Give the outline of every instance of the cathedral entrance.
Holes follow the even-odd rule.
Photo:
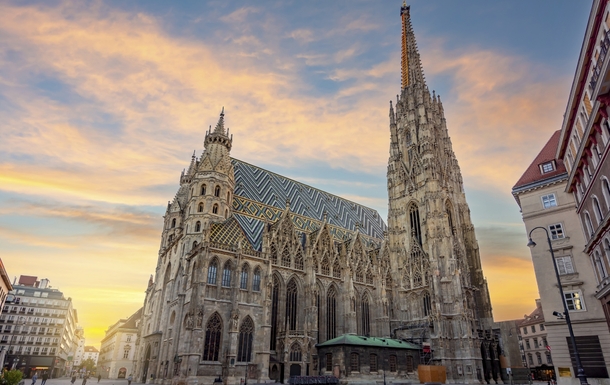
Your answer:
[[[150,360],[150,354],[151,354],[150,350],[150,345],[149,345],[146,350],[146,352],[143,364],[144,364],[143,370],[142,373],[142,377],[141,381],[142,383],[146,383],[147,374]]]
[[[301,365],[299,364],[291,364],[290,369],[290,377],[296,376],[300,376],[301,374]]]

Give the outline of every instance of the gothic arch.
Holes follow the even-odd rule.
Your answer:
[[[275,350],[277,343],[277,338],[279,326],[280,306],[280,294],[282,291],[282,284],[283,284],[281,276],[277,271],[272,272],[271,280],[272,284],[270,296],[271,298],[271,325],[270,346],[270,350]]]
[[[300,244],[297,248],[295,256],[295,263],[294,265],[295,269],[302,270],[304,269],[303,253],[301,249]]]
[[[240,289],[247,290],[248,286],[250,268],[249,264],[246,262],[242,264],[242,267],[240,273]]]
[[[300,309],[299,308],[299,293],[303,291],[300,290],[300,283],[296,276],[292,276],[288,281],[286,288],[286,316],[285,321],[287,330],[297,330],[299,322]]]
[[[419,206],[415,202],[411,202],[408,206],[409,219],[410,227],[410,234],[412,238],[412,243],[416,243],[420,245],[422,244],[422,234],[420,218],[419,210]]]
[[[325,253],[322,259],[320,266],[320,270],[322,275],[330,276],[330,263],[328,257],[329,256]]]
[[[291,257],[288,244],[287,243],[284,247],[282,254],[281,263],[282,266],[285,267],[291,267]]]
[[[334,278],[341,278],[342,274],[341,264],[340,264],[338,256],[333,263],[332,274]]]
[[[243,320],[239,330],[238,343],[238,347],[237,362],[250,362],[252,357],[253,335],[255,329],[254,324],[251,317],[248,315]]]
[[[222,318],[218,312],[214,312],[210,317],[206,325],[205,339],[204,346],[204,350],[202,360],[205,361],[219,361],[219,356],[223,326]]]
[[[274,242],[272,242],[270,248],[270,260],[272,264],[276,264],[277,266],[278,259],[278,255],[277,248]]]
[[[218,273],[219,259],[215,256],[214,256],[209,263],[208,266],[207,283],[215,285],[217,282]]]
[[[337,322],[339,318],[339,307],[340,299],[339,294],[340,292],[334,284],[331,284],[327,292],[326,297],[326,339],[329,340],[334,338],[338,336],[338,327]]]
[[[361,300],[361,312],[360,310],[361,318],[361,328],[362,334],[360,335],[369,336],[371,333],[371,316],[370,312],[371,304],[370,296],[367,290],[365,290],[362,295]]]

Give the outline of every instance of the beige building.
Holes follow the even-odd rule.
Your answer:
[[[82,360],[83,362],[88,360],[92,360],[97,366],[99,355],[99,350],[93,346],[85,346],[83,350],[83,356]]]
[[[103,378],[114,379],[124,379],[133,373],[133,364],[135,359],[136,349],[135,349],[139,323],[141,316],[142,308],[126,319],[122,319],[109,327],[104,338],[101,342],[101,347],[98,355],[97,349],[90,347],[86,347],[83,357],[84,360],[90,357],[99,356],[95,360],[97,363],[98,372]]]
[[[75,343],[76,341],[75,349],[72,355],[72,367],[74,368],[78,367],[82,363],[85,345],[85,341],[84,330],[81,326],[77,326],[75,334]]]
[[[531,234],[537,246],[531,249],[531,254],[540,296],[541,305],[558,384],[577,384],[575,363],[571,362],[568,347],[569,332],[565,321],[554,316],[554,312],[563,313],[562,299],[559,292],[553,263],[557,266],[578,346],[583,346],[581,356],[582,361],[591,383],[608,383],[607,374],[607,365],[610,361],[610,337],[608,328],[600,302],[595,297],[597,283],[594,278],[595,274],[588,255],[583,250],[586,243],[578,215],[574,209],[576,203],[572,194],[565,191],[568,176],[562,159],[556,159],[556,151],[560,137],[560,131],[556,131],[513,188],[512,192],[520,207],[527,233],[536,227],[542,227],[548,231],[555,257],[553,261],[549,249],[545,231],[538,229]]]
[[[550,346],[548,342],[544,314],[542,308],[541,302],[538,298],[536,301],[536,308],[530,315],[525,315],[523,319],[518,322],[517,327],[521,344],[524,363],[536,380],[543,381],[547,381],[556,377],[553,365],[551,350]]]

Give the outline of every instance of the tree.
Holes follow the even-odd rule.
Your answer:
[[[17,385],[21,380],[23,376],[23,373],[19,370],[12,370],[8,371],[4,371],[0,379],[0,383],[3,385]]]
[[[80,364],[80,368],[86,368],[86,370],[91,373],[93,373],[94,372],[96,368],[96,364],[94,360],[90,358],[89,358],[85,360]]]

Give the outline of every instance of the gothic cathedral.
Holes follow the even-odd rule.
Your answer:
[[[284,382],[294,375],[335,375],[346,381],[376,380],[382,372],[389,378],[417,381],[417,364],[445,366],[448,382],[474,383],[497,374],[499,349],[492,331],[493,321],[490,301],[459,168],[447,130],[441,100],[427,89],[411,23],[409,6],[401,7],[402,27],[402,87],[394,108],[390,102],[390,153],[387,175],[389,210],[387,226],[375,210],[230,157],[233,138],[226,127],[224,110],[215,127],[206,131],[202,156],[193,155],[190,166],[181,173],[179,190],[167,207],[156,269],[148,284],[141,321],[134,374],[140,382],[171,384],[177,379],[186,384],[211,383],[217,377],[227,384],[234,384],[247,377],[250,382]]]

